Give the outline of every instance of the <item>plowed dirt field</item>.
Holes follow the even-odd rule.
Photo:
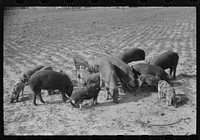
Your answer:
[[[196,33],[196,8],[175,8],[129,8],[124,10],[120,9],[84,9],[80,10],[58,9],[53,8],[45,9],[14,9],[6,10],[4,14],[3,75],[3,96],[4,134],[7,135],[166,135],[170,134],[175,135],[185,135],[196,134]],[[33,106],[33,93],[29,86],[25,87],[24,95],[19,98],[19,102],[15,103],[10,103],[11,92],[14,84],[19,78],[23,72],[32,67],[39,64],[53,66],[54,70],[61,69],[70,76],[71,80],[75,78],[75,69],[72,58],[73,54],[78,54],[83,56],[89,63],[93,62],[95,58],[104,55],[110,55],[117,56],[123,49],[137,47],[145,50],[147,60],[151,60],[154,56],[158,55],[167,50],[178,52],[179,56],[179,60],[177,68],[177,79],[172,81],[177,94],[185,94],[187,98],[186,102],[177,108],[170,106],[166,106],[165,100],[158,100],[156,91],[149,90],[136,91],[136,97],[129,93],[120,96],[120,100],[117,105],[111,100],[106,101],[106,92],[102,89],[99,94],[98,101],[98,105],[93,107],[89,106],[90,101],[84,101],[82,112],[78,108],[74,108],[68,103],[62,103],[61,94],[48,95],[46,91],[42,91],[43,99],[48,103],[44,104],[37,99],[38,106]]]

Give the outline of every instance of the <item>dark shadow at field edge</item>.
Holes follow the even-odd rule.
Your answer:
[[[179,74],[178,77],[177,75],[175,80],[180,80],[186,78],[196,78],[196,75],[191,75],[183,74]]]
[[[30,96],[26,96],[22,95],[18,102],[24,102],[28,100],[31,100],[31,97]]]
[[[111,99],[108,101],[106,101],[102,103],[100,103],[96,106],[94,107],[104,107],[108,106],[119,105],[124,103],[137,102],[142,99],[148,97],[152,95],[152,91],[156,92],[154,91],[156,90],[152,90],[151,88],[151,91],[148,87],[146,90],[146,88],[144,89],[139,90],[141,91],[137,90],[136,89],[135,93],[125,93],[125,95],[120,95],[119,98],[120,96],[119,101],[119,103],[114,103],[112,99]]]

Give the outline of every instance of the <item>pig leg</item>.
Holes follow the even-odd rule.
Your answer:
[[[121,93],[125,93],[123,89],[123,86],[119,78],[117,83],[118,87],[118,91]]]
[[[174,80],[176,78],[175,74],[176,76],[176,65],[173,70],[173,76]]]
[[[140,81],[138,87],[139,85],[139,92],[141,89],[141,87],[143,83],[141,82]]]
[[[172,75],[173,67],[172,65],[170,68],[170,77]]]
[[[36,103],[36,97],[37,93],[38,92],[34,91],[34,98],[33,103],[36,107],[37,104]]]
[[[41,89],[38,93],[40,100],[42,103],[46,103],[45,102],[42,98],[41,93]]]
[[[172,99],[170,97],[169,101],[169,105],[172,105]]]
[[[77,68],[75,71],[77,77],[78,77],[77,74]]]
[[[49,96],[50,94],[51,96],[51,91],[49,90],[47,90]]]
[[[68,100],[70,97],[66,94],[65,95],[65,96]]]
[[[67,98],[64,92],[62,91],[61,90],[62,98],[63,102],[66,102],[66,98]]]
[[[166,105],[170,106],[171,105],[171,101],[173,101],[168,97],[166,97],[166,102],[167,100]]]
[[[134,92],[132,87],[128,84],[126,84],[126,87],[129,92]]]
[[[20,93],[18,94],[17,95],[15,99],[13,99],[13,101],[17,100],[15,101],[18,102]]]
[[[93,106],[95,103],[95,97],[94,97],[91,105],[89,106]]]
[[[23,95],[25,86],[23,86],[22,89],[22,94],[20,95]]]
[[[53,90],[48,90],[48,95],[52,95],[53,94]]]
[[[94,106],[95,104],[95,98],[93,98],[92,104],[89,106]]]
[[[179,107],[177,105],[177,102],[180,100],[176,97],[173,97],[171,101],[171,103],[175,108]]]
[[[77,70],[77,75],[78,81],[78,85],[80,88],[81,80],[81,76],[79,71],[81,70]]]
[[[93,101],[91,105],[92,106],[97,104],[97,99],[98,95],[96,96],[94,96]]]
[[[16,99],[16,103],[17,101],[18,103],[19,93],[15,96],[16,95],[12,95],[11,102],[12,104]]]
[[[114,89],[110,89],[110,93],[112,93],[111,96],[112,94],[112,98],[115,103],[116,103],[120,102],[118,100],[118,88],[112,88]]]
[[[97,105],[98,104],[97,100],[97,96],[94,101],[94,105]]]
[[[125,85],[126,84],[122,83],[122,88],[124,92],[127,92],[128,90]]]
[[[120,93],[125,93],[122,87],[118,87],[119,94]]]
[[[142,85],[143,85],[144,82],[142,80],[138,80],[138,86],[140,91]]]
[[[108,91],[107,94],[106,100],[107,100],[111,99],[109,97],[110,93]]]
[[[162,89],[158,88],[158,99],[161,99],[161,90]]]
[[[112,97],[108,87],[106,87],[107,95],[106,100],[109,100],[109,95]]]
[[[104,87],[103,86],[103,79],[100,73],[100,88]]]
[[[168,106],[170,105],[170,101],[168,99],[166,102],[167,107]]]
[[[18,94],[16,99],[17,103],[19,99],[19,94]]]
[[[80,100],[78,104],[79,104],[79,107],[81,111],[82,109],[82,104],[83,100]]]

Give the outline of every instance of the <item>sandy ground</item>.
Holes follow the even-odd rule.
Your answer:
[[[130,8],[125,10],[119,9],[78,10],[56,9],[17,9],[5,11],[4,22],[4,62],[3,81],[4,88],[3,93],[4,101],[3,105],[4,111],[4,134],[9,135],[110,135],[185,135],[196,134],[196,13],[195,8]],[[112,100],[106,101],[106,93],[104,89],[100,91],[98,99],[99,104],[93,108],[88,105],[92,100],[84,101],[83,109],[81,112],[78,108],[74,108],[68,103],[63,103],[61,99],[61,94],[48,95],[46,91],[42,92],[43,99],[48,103],[43,104],[37,99],[38,106],[33,106],[33,93],[27,85],[24,96],[20,97],[19,102],[10,104],[10,98],[13,85],[24,71],[38,64],[48,65],[53,66],[55,70],[62,69],[74,80],[75,76],[72,55],[76,53],[85,57],[91,64],[95,58],[105,54],[116,56],[125,48],[137,47],[144,49],[146,53],[146,59],[150,60],[155,56],[167,50],[172,50],[178,52],[180,58],[177,69],[177,79],[172,82],[177,93],[186,95],[187,101],[177,108],[170,106],[166,106],[165,100],[157,100],[157,91],[147,88],[140,91],[136,91],[136,97],[129,93],[120,96],[120,100],[119,104],[114,104]]]

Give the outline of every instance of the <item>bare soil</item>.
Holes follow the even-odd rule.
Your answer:
[[[4,85],[3,96],[4,134],[7,135],[169,135],[185,135],[196,134],[196,30],[196,12],[195,8],[179,8],[129,8],[124,10],[120,9],[75,9],[77,10],[48,8],[49,9],[36,9],[32,8],[22,9],[14,9],[6,10],[4,14],[4,32],[3,87]],[[98,101],[98,105],[93,107],[89,106],[90,100],[84,101],[82,112],[77,108],[72,107],[69,103],[63,103],[61,99],[61,94],[48,95],[46,91],[42,91],[43,99],[48,103],[44,104],[37,99],[38,106],[33,106],[33,93],[29,86],[25,87],[25,91],[19,102],[15,103],[10,103],[11,92],[14,84],[25,70],[40,64],[53,66],[54,70],[61,69],[70,76],[71,79],[75,79],[75,69],[72,58],[73,54],[79,54],[85,57],[85,59],[91,63],[98,57],[104,55],[112,55],[117,56],[124,48],[138,47],[144,49],[146,53],[146,59],[150,60],[155,56],[167,50],[178,52],[180,58],[177,69],[177,79],[172,81],[177,94],[181,94],[185,95],[187,99],[177,108],[166,105],[165,100],[157,100],[157,91],[150,88],[145,88],[141,91],[136,91],[136,96],[130,92],[120,96],[120,101],[117,105],[111,100],[106,101],[106,92],[102,89],[99,94]]]

